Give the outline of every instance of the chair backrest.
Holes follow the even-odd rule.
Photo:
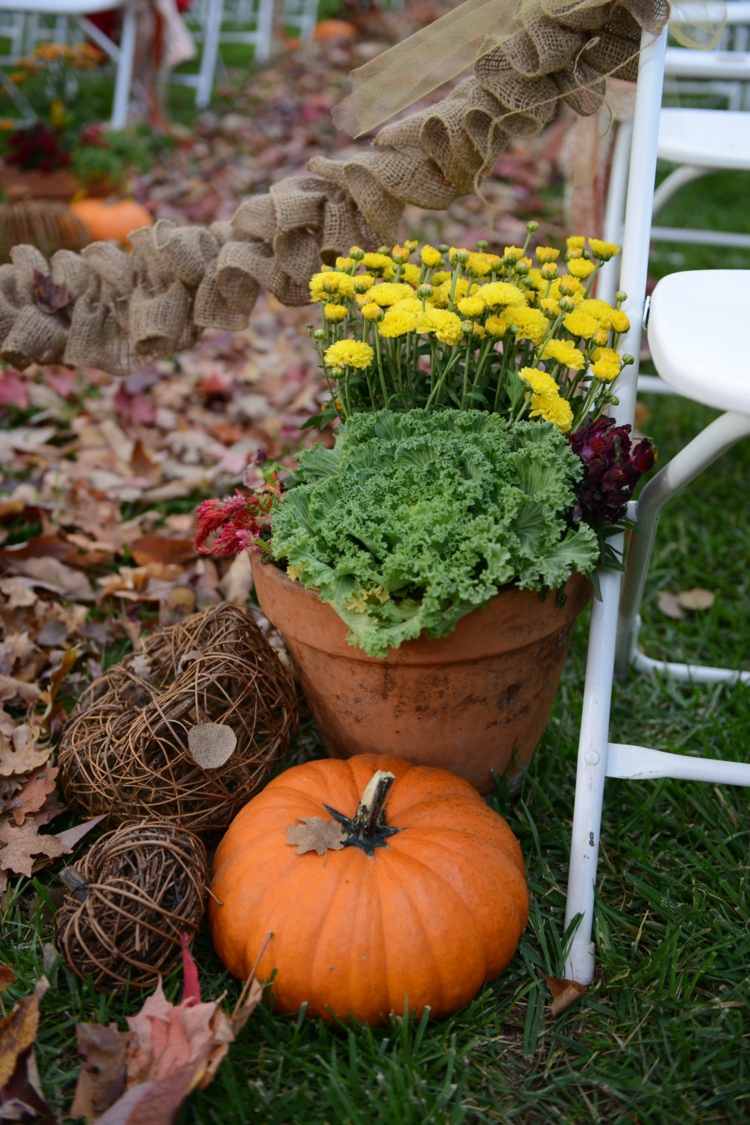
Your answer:
[[[645,302],[657,154],[659,123],[663,85],[667,32],[666,28],[657,38],[647,32],[643,32],[632,129],[619,288],[628,295],[623,307],[630,320],[630,327],[621,344],[621,352],[635,357],[635,362],[624,369],[617,386],[619,404],[613,412],[618,424],[633,422]]]

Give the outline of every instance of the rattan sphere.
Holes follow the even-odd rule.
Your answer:
[[[223,604],[153,633],[143,649],[92,682],[64,733],[59,754],[62,787],[68,800],[91,815],[106,813],[112,822],[145,815],[168,820],[199,833],[225,829],[235,814],[264,783],[287,748],[298,721],[297,697],[293,678],[247,611],[233,605]],[[204,769],[196,763],[187,746],[190,728],[208,722],[224,724],[233,729],[238,744],[228,760],[218,768]]]
[[[68,966],[81,977],[92,977],[97,986],[129,985],[140,988],[153,987],[158,977],[168,971],[180,957],[181,934],[191,939],[200,925],[204,913],[208,876],[208,864],[205,846],[195,834],[164,821],[145,819],[124,823],[95,842],[77,864],[63,873],[68,890],[56,918],[56,942]]]

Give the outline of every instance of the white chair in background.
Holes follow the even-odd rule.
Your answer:
[[[587,986],[593,977],[596,956],[592,936],[603,799],[607,777],[641,782],[661,777],[750,786],[750,763],[720,761],[610,741],[610,715],[617,651],[619,672],[624,672],[632,661],[638,669],[705,683],[732,679],[750,683],[750,673],[651,661],[639,655],[636,645],[639,604],[659,514],[665,502],[750,431],[750,361],[736,328],[750,310],[750,271],[735,271],[728,278],[704,271],[671,275],[658,284],[652,298],[648,329],[654,359],[665,382],[681,392],[726,412],[694,439],[650,480],[628,513],[635,524],[624,576],[614,569],[599,574],[600,596],[593,603],[580,731],[565,926],[572,934],[566,956],[565,977]],[[622,342],[622,352],[639,357],[643,324],[666,43],[666,31],[656,40],[644,34],[632,130],[622,243],[620,286],[628,295],[624,305],[631,327]],[[638,360],[621,377],[614,417],[618,424],[633,423],[638,371]],[[734,331],[728,333],[725,317],[734,317]],[[622,551],[624,541],[620,535],[613,544]]]
[[[130,98],[136,31],[136,0],[0,0],[0,11],[31,16],[45,15],[54,16],[56,20],[75,19],[88,39],[92,40],[115,64],[115,82],[110,126],[115,130],[125,127]],[[119,43],[115,43],[90,21],[87,17],[114,8],[122,8],[122,20]],[[63,24],[59,33],[63,34]]]

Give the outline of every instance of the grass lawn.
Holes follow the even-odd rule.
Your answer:
[[[257,1011],[208,1090],[191,1098],[179,1121],[211,1125],[247,1122],[418,1125],[424,1122],[626,1122],[631,1123],[744,1122],[750,1118],[750,939],[748,794],[744,790],[681,782],[608,782],[604,816],[596,929],[599,974],[582,1002],[553,1022],[546,1013],[545,976],[563,970],[560,947],[587,627],[581,620],[551,723],[518,800],[494,799],[523,843],[533,898],[530,926],[510,969],[460,1014],[432,1025],[399,1019],[377,1031],[274,1016],[265,1006]],[[747,518],[750,443],[735,449],[667,511],[663,519],[644,609],[643,641],[651,654],[740,667],[750,649],[750,523]],[[705,756],[747,758],[750,735],[750,693],[746,687],[690,687],[630,676],[615,694],[612,738]],[[43,1005],[37,1055],[45,1093],[61,1114],[70,1103],[78,1066],[73,1031],[76,1020],[119,1021],[142,1006],[142,995],[97,995],[57,961]],[[18,880],[6,897],[0,940],[0,961],[12,963],[19,979],[4,997],[4,1007],[29,991],[42,971],[43,945],[53,939],[48,895],[55,879]],[[661,217],[663,222],[748,229],[748,177],[719,177],[692,186]],[[711,411],[671,398],[645,398],[651,413],[643,428],[655,439],[663,463],[711,418]],[[713,609],[677,623],[658,613],[656,592],[706,586],[717,595]],[[654,254],[655,273],[707,264],[750,265],[749,255],[666,246]],[[205,997],[237,992],[203,936],[196,945]],[[180,981],[171,979],[168,991],[176,996]]]

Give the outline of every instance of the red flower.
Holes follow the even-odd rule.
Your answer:
[[[274,496],[278,493],[278,485],[272,480],[259,491],[249,494],[237,492],[232,496],[224,499],[210,499],[202,502],[196,510],[196,526],[195,546],[200,554],[218,557],[231,557],[256,545],[270,525],[271,510]]]
[[[616,426],[613,418],[601,417],[570,436],[571,446],[584,464],[584,475],[577,487],[578,500],[574,513],[575,521],[583,520],[595,526],[617,524],[624,516],[627,502],[631,499],[640,476],[654,465],[654,451],[651,442],[645,438],[633,446],[630,437],[631,425]]]

